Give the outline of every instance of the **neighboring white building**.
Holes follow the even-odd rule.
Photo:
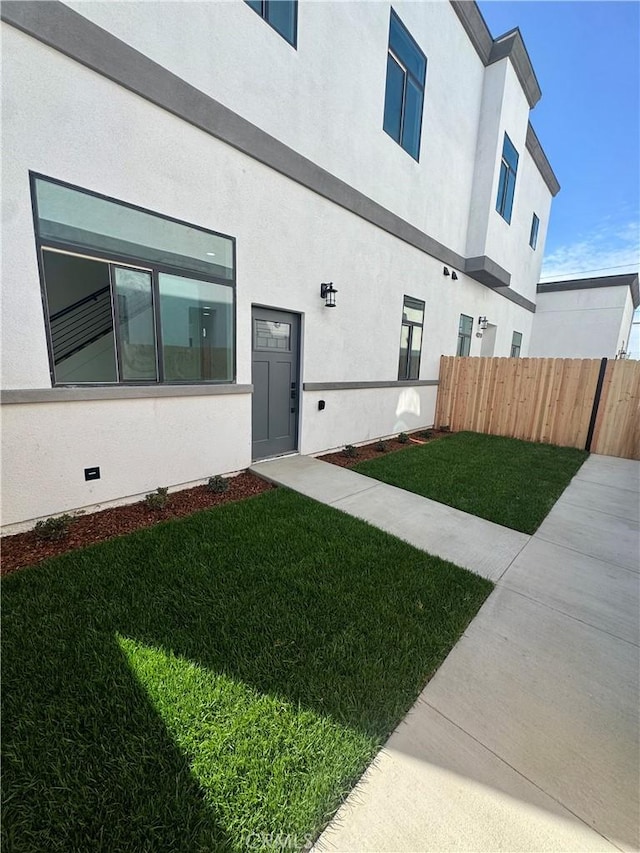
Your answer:
[[[137,498],[159,485],[178,486],[247,467],[253,459],[290,451],[312,453],[432,424],[441,354],[527,355],[550,206],[559,185],[528,120],[541,92],[518,29],[494,40],[474,2],[176,2],[14,2],[2,3],[3,177],[2,379],[4,530],[59,512]],[[477,337],[480,316],[487,331]],[[333,285],[321,299],[321,284]]]
[[[637,273],[562,281],[546,282],[537,286],[537,306],[529,350],[531,356],[566,358],[615,358],[628,352],[634,310],[640,303],[639,282]]]

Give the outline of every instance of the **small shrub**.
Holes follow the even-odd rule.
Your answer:
[[[37,522],[34,529],[35,534],[37,538],[46,541],[57,541],[65,538],[68,534],[72,520],[72,516],[67,514],[57,517],[51,517]]]
[[[375,450],[378,452],[386,452],[388,448],[388,446],[386,442],[382,440],[379,440],[375,445]]]
[[[216,475],[208,479],[207,488],[208,490],[214,493],[219,494],[225,493],[228,490],[229,486],[228,480],[219,475]]]
[[[404,444],[408,443],[409,441],[409,437],[405,432],[401,432],[398,436],[397,439],[399,443]]]
[[[432,429],[427,429],[420,433],[421,437],[425,439],[429,439],[433,438],[434,434],[434,430]]]
[[[358,455],[358,449],[353,445],[349,444],[344,447],[343,454],[347,457],[352,458],[356,458]]]
[[[148,494],[145,497],[145,502],[148,508],[155,510],[163,510],[167,505],[169,500],[167,487],[158,487],[156,491]]]

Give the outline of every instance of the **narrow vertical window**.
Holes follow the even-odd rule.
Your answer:
[[[419,375],[425,304],[423,301],[406,297],[404,299],[400,347],[398,379],[403,380],[418,379]]]
[[[537,246],[538,235],[539,225],[539,219],[535,213],[533,215],[530,234],[530,239],[529,244],[531,248],[535,250]]]
[[[392,9],[390,25],[383,129],[415,159],[419,160],[424,91],[427,59]]]
[[[505,133],[504,138],[503,149],[500,168],[500,172],[496,210],[509,224],[511,220],[519,155],[518,154],[507,134]]]
[[[473,318],[467,315],[461,314],[460,316],[458,337],[457,354],[459,356],[469,356],[470,352],[472,328],[473,326]]]
[[[515,358],[519,357],[521,352],[522,338],[522,334],[514,330],[512,338],[511,351],[510,356]]]
[[[297,42],[297,0],[245,0],[245,2],[279,33],[285,40],[295,47]]]

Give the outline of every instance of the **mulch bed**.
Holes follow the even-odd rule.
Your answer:
[[[317,457],[323,461],[342,467],[349,468],[363,461],[383,456],[389,453],[395,452],[419,445],[425,444],[452,434],[450,431],[433,430],[431,438],[425,438],[419,432],[409,436],[409,441],[403,444],[394,438],[385,440],[386,450],[382,451],[376,449],[378,441],[365,445],[357,446],[357,454],[356,458],[345,455],[344,450]]]
[[[3,537],[1,541],[2,561],[0,572],[3,576],[17,569],[69,551],[148,527],[164,521],[189,515],[197,511],[257,495],[274,487],[250,472],[244,472],[227,480],[230,488],[222,494],[212,493],[204,485],[170,493],[167,507],[161,510],[150,509],[144,501],[124,506],[114,507],[92,513],[75,516],[66,537],[58,541],[42,541],[31,531]]]

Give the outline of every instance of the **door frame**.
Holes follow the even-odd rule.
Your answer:
[[[262,461],[262,459],[277,458],[281,456],[300,454],[301,424],[303,407],[302,402],[303,349],[304,320],[305,314],[301,311],[297,311],[290,308],[259,302],[252,302],[250,304],[250,344],[251,364],[253,368],[253,313],[254,309],[264,309],[293,315],[298,318],[298,339],[295,353],[297,360],[297,374],[296,378],[297,390],[297,417],[295,431],[295,446],[293,450],[280,454],[276,457],[264,457],[259,460],[253,459],[253,415],[251,419],[251,442],[252,448],[251,452],[252,462]]]

